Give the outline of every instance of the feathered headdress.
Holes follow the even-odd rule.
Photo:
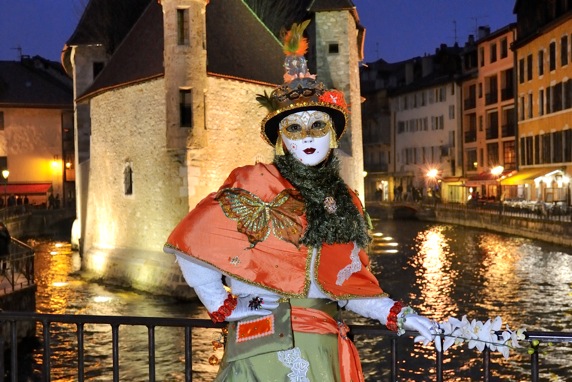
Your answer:
[[[256,100],[264,107],[268,109],[269,113],[262,122],[262,136],[270,145],[275,145],[278,137],[278,123],[286,116],[303,110],[319,110],[327,113],[332,117],[337,141],[343,135],[347,122],[348,106],[345,101],[343,92],[335,89],[326,89],[323,83],[316,81],[316,76],[310,73],[307,66],[307,61],[304,55],[308,49],[308,40],[303,35],[311,20],[307,20],[299,24],[294,23],[289,31],[283,34],[283,51],[286,55],[284,63],[284,83],[269,94],[258,94]]]

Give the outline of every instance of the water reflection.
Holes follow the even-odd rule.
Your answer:
[[[536,241],[455,226],[409,221],[376,221],[377,230],[371,250],[372,270],[378,276],[382,288],[394,298],[409,302],[421,313],[437,320],[465,315],[481,320],[499,315],[512,327],[524,326],[532,330],[569,331],[572,312],[572,250]],[[36,251],[37,307],[38,312],[209,318],[203,308],[198,305],[85,282],[79,272],[79,259],[66,242],[35,242]],[[120,331],[120,380],[147,381],[147,332],[141,328],[124,327]],[[177,329],[157,329],[157,380],[184,381],[184,336]],[[86,331],[86,381],[109,381],[111,366],[111,333],[108,327],[93,325]],[[404,338],[399,341],[399,381],[434,381],[435,355],[432,348],[422,346]],[[51,328],[51,340],[57,345],[51,358],[53,381],[77,381],[75,351],[77,345],[73,327],[60,326]],[[357,336],[357,340],[367,381],[387,381],[390,373],[389,343],[386,339],[364,338]],[[445,381],[464,381],[481,380],[482,362],[479,353],[466,347],[450,348],[445,357]],[[541,380],[560,381],[572,380],[572,346],[554,346],[541,357]],[[207,360],[214,353],[210,342],[219,336],[214,330],[193,331],[194,381],[204,382],[212,380],[216,370]],[[525,353],[514,353],[509,360],[493,354],[492,381],[514,381],[529,380],[529,356]],[[34,352],[31,368],[37,381],[42,362],[39,353]],[[346,314],[351,323],[372,323],[366,319]]]
[[[532,330],[569,331],[571,308],[572,258],[570,249],[531,240],[455,226],[417,222],[377,221],[379,231],[395,238],[399,250],[397,254],[380,253],[372,256],[373,269],[379,277],[382,287],[395,298],[410,302],[420,313],[440,321],[450,316],[460,317],[465,314],[472,318],[482,320],[499,315],[513,328],[524,326]],[[452,348],[447,354],[445,365],[445,381],[466,381],[479,379],[482,363],[477,352],[464,348]],[[400,381],[433,381],[426,371],[434,367],[432,350],[419,345],[413,346],[404,341],[401,354],[413,354],[414,361],[404,361],[400,366]],[[559,346],[550,349],[542,359],[541,376],[543,380],[563,381],[572,380],[572,351],[569,346]],[[529,354],[520,351],[507,360],[494,354],[492,368],[493,380],[530,380]],[[377,344],[373,341],[362,351],[363,357],[377,353]],[[375,376],[368,364],[368,373]],[[379,243],[376,237],[374,245]]]
[[[102,283],[86,282],[79,271],[80,261],[78,253],[72,251],[69,243],[48,241],[29,241],[36,251],[35,265],[37,286],[36,309],[39,313],[82,314],[100,315],[208,318],[203,308],[194,303],[185,303],[169,298],[140,293],[130,290],[106,286]],[[148,336],[146,327],[122,326],[119,330],[120,381],[148,381]],[[85,325],[84,337],[85,359],[85,381],[110,381],[112,374],[112,334],[109,325]],[[184,381],[185,372],[184,347],[184,330],[176,328],[156,328],[155,334],[156,348],[156,380],[175,381]],[[75,325],[59,324],[50,327],[50,341],[53,349],[50,359],[52,381],[77,381],[77,344],[76,329]],[[213,354],[211,340],[218,335],[215,330],[193,330],[193,340],[195,381],[210,381],[217,368],[208,364],[208,357]],[[43,361],[39,345],[31,344],[30,354],[23,357],[21,361],[26,371],[20,372],[19,380],[40,381]],[[37,326],[37,339],[42,341],[42,325]]]

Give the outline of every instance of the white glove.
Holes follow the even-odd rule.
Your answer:
[[[277,308],[279,304],[278,303],[279,296],[267,295],[260,295],[256,296],[252,295],[245,295],[243,296],[237,296],[237,305],[230,315],[226,319],[226,321],[237,321],[250,316],[263,316],[271,314],[273,309]]]
[[[435,325],[433,321],[423,316],[416,314],[404,314],[402,317],[403,311],[398,315],[398,319],[402,318],[405,320],[403,326],[405,330],[417,331],[420,335],[415,337],[414,342],[424,342],[426,345],[435,339]]]

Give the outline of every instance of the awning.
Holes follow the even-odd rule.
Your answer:
[[[0,183],[0,194],[27,195],[31,195],[35,194],[38,195],[42,194],[45,195],[51,189],[52,185],[51,183],[10,183],[6,186]]]
[[[476,175],[470,176],[466,179],[468,180],[464,183],[466,187],[476,187],[484,185],[498,185],[501,180],[517,172],[513,170],[506,170],[500,176],[494,175],[489,171],[480,173]]]
[[[460,177],[455,177],[449,176],[451,177],[445,177],[441,179],[443,183],[445,183],[448,185],[463,185],[466,178]]]
[[[501,185],[518,185],[522,184],[531,183],[537,178],[545,175],[555,171],[561,171],[562,173],[561,167],[539,167],[537,168],[533,168],[520,170],[516,174],[501,181]]]

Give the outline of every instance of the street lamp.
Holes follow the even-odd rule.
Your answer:
[[[4,197],[4,207],[7,208],[7,188],[8,178],[10,173],[8,169],[5,169],[2,171],[2,175],[5,180]]]
[[[504,171],[504,167],[499,165],[491,169],[491,174],[496,178],[497,182],[497,197],[499,198],[499,202],[501,198],[501,188],[499,178],[503,172]]]

